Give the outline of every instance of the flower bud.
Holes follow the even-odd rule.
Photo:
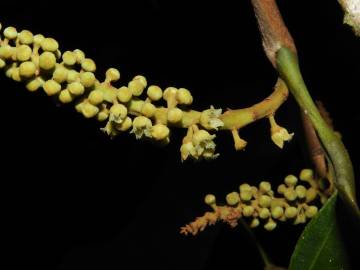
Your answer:
[[[114,81],[118,81],[120,78],[120,73],[117,69],[113,68],[109,68],[106,72],[106,79],[105,81],[109,82]]]
[[[292,187],[296,185],[298,180],[296,176],[292,175],[289,175],[285,177],[285,181],[284,181],[288,187]]]
[[[310,218],[314,217],[317,213],[318,212],[318,208],[315,206],[310,206],[306,209],[305,213],[306,217]]]
[[[212,205],[216,204],[216,197],[212,194],[208,194],[206,195],[204,200],[207,205]]]
[[[67,88],[71,94],[73,94],[75,96],[79,96],[83,94],[85,89],[84,90],[84,86],[79,82],[73,82],[69,84],[68,84]]]
[[[262,219],[266,219],[270,217],[270,213],[271,214],[269,209],[267,208],[261,208],[259,211],[259,217]]]
[[[94,73],[90,72],[83,72],[81,73],[80,74],[80,81],[83,86],[86,87],[86,88],[91,87],[95,84],[96,79]]]
[[[120,88],[119,89],[117,93],[117,97],[120,102],[125,103],[129,102],[131,100],[132,96],[132,92],[128,87],[124,86]]]
[[[96,70],[96,66],[95,62],[91,59],[90,58],[86,58],[82,60],[81,64],[81,68],[85,71],[91,72],[95,72]]]
[[[27,78],[28,78],[32,77],[35,73],[36,71],[36,67],[34,63],[30,61],[26,61],[26,62],[21,63],[19,67],[19,72],[20,76]]]
[[[12,27],[8,27],[6,28],[5,28],[3,33],[6,38],[11,40],[16,38],[18,34],[16,28]]]
[[[31,48],[27,45],[20,45],[20,46],[16,48],[16,59],[19,61],[23,62],[29,60],[31,56],[32,52]]]
[[[57,48],[59,47],[58,43],[55,39],[51,38],[44,38],[41,42],[41,48],[45,51],[54,52],[59,49]]]
[[[183,114],[182,110],[181,110],[178,108],[172,108],[168,110],[167,119],[170,123],[175,123],[179,122],[182,118]]]
[[[254,208],[251,206],[246,206],[244,207],[242,212],[245,217],[249,217],[253,215],[254,211]]]
[[[63,61],[65,65],[70,66],[74,65],[75,64],[77,60],[76,55],[75,53],[70,51],[67,51],[63,53],[62,58]]]
[[[151,85],[153,86],[149,86],[147,90],[147,94],[149,98],[153,101],[157,101],[161,99],[163,94],[162,91],[162,90],[159,86]]]
[[[43,88],[47,95],[51,96],[56,94],[60,92],[61,90],[61,85],[59,84],[55,81],[51,79],[51,80],[46,81],[43,86]]]
[[[149,118],[153,117],[154,113],[155,115],[156,107],[154,105],[148,102],[145,102],[143,106],[142,105],[141,113],[145,116]]]
[[[296,217],[298,213],[298,211],[296,207],[294,207],[290,206],[292,207],[287,207],[285,210],[285,217],[290,219]]]
[[[269,231],[271,231],[275,229],[277,225],[274,221],[270,219],[264,226],[265,229]]]
[[[176,93],[176,98],[179,104],[189,105],[193,102],[193,98],[189,90],[188,90],[184,88],[179,88],[177,92]]]
[[[240,198],[239,193],[235,192],[230,192],[232,193],[227,194],[226,199],[227,204],[231,206],[237,205],[240,201]]]
[[[69,91],[68,89],[63,89],[65,90],[61,90],[59,95],[59,99],[62,103],[66,104],[71,102],[73,101],[73,97]]]
[[[40,68],[44,69],[45,70],[49,70],[55,67],[56,61],[55,55],[53,53],[46,51],[41,54],[39,58],[39,64]]]
[[[152,137],[156,140],[163,140],[167,138],[168,138],[170,131],[168,127],[162,124],[157,124],[153,126],[151,132]]]

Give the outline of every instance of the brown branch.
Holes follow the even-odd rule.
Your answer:
[[[276,67],[276,52],[282,47],[286,47],[296,54],[296,48],[293,40],[289,32],[284,23],[281,15],[276,4],[275,0],[252,0],[252,3],[262,36],[262,43],[266,54],[268,58],[274,67]]]

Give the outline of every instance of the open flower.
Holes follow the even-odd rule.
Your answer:
[[[216,109],[212,106],[210,106],[210,109],[206,110],[203,111],[200,118],[200,122],[203,127],[210,130],[213,129],[218,130],[218,128],[223,126],[224,124],[219,118],[219,117],[222,113],[222,109]]]
[[[150,119],[146,117],[142,116],[137,116],[133,121],[133,128],[130,133],[134,133],[136,137],[136,139],[140,139],[144,136],[150,138],[152,137],[151,133],[152,123]]]
[[[209,134],[206,130],[197,130],[192,133],[187,135],[184,140],[183,144],[180,149],[182,160],[186,160],[189,156],[195,159],[203,158],[208,159],[212,159],[216,158],[220,154],[215,154],[215,149],[216,145],[213,140],[217,136]]]
[[[280,148],[282,149],[284,145],[284,141],[289,141],[293,138],[294,134],[295,133],[289,133],[285,128],[278,125],[275,121],[274,116],[270,116],[269,118],[271,127],[271,138],[274,143]]]

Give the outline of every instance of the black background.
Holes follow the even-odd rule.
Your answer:
[[[202,202],[206,193],[215,193],[220,200],[243,182],[256,184],[263,180],[270,180],[276,185],[289,173],[297,174],[301,168],[311,166],[306,156],[297,107],[292,97],[282,106],[277,115],[278,122],[296,134],[294,139],[280,151],[270,140],[268,122],[263,120],[241,130],[241,136],[249,142],[246,151],[238,153],[233,149],[231,135],[224,132],[218,134],[217,147],[220,157],[214,162],[180,162],[179,148],[185,130],[173,130],[171,145],[164,147],[137,141],[129,134],[111,140],[102,133],[96,121],[85,120],[70,106],[58,107],[41,92],[29,93],[24,86],[0,75],[2,133],[1,149],[2,187],[2,241],[14,269],[21,263],[49,269],[138,269],[140,265],[160,269],[261,269],[262,263],[252,243],[240,228],[232,229],[222,224],[212,227],[195,237],[179,235],[179,228],[208,209]],[[195,101],[192,107],[201,110],[212,106],[224,108],[236,108],[248,106],[266,97],[276,81],[277,75],[264,55],[250,1],[158,1],[120,0],[116,4],[109,1],[78,3],[74,1],[32,2],[25,3],[14,1],[1,4],[0,20],[4,27],[11,26],[56,38],[62,51],[79,48],[96,61],[100,80],[108,67],[117,67],[121,72],[122,78],[119,86],[138,74],[146,75],[150,84],[189,88],[193,94]],[[360,41],[342,22],[342,12],[336,1],[278,1],[282,14],[298,48],[302,71],[308,86],[314,97],[323,101],[332,116],[336,129],[340,131],[351,155],[358,177],[360,156],[358,142],[360,118],[357,95],[360,88]],[[269,233],[260,228],[255,230],[258,239],[276,263],[286,266],[303,226],[281,225],[273,232]]]

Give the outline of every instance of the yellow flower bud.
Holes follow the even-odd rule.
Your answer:
[[[113,68],[109,68],[106,72],[106,81],[109,82],[114,81],[118,81],[120,78],[120,73],[117,69]]]
[[[262,207],[269,207],[271,205],[271,201],[272,201],[270,196],[266,195],[261,195],[259,198],[259,205]]]
[[[68,84],[67,88],[71,94],[76,95],[74,96],[79,96],[83,94],[84,92],[84,86],[79,82],[73,82],[69,84]]]
[[[247,202],[245,201],[250,201],[252,198],[252,192],[250,191],[240,191],[240,197],[242,201]]]
[[[132,97],[132,92],[128,87],[124,86],[120,88],[119,89],[117,93],[117,97],[120,102],[125,103],[129,102]]]
[[[259,188],[262,193],[266,193],[270,191],[271,191],[271,184],[269,182],[263,181],[259,184]]]
[[[89,102],[94,105],[97,105],[103,102],[104,98],[103,92],[100,90],[93,90],[95,91],[91,91],[88,97]]]
[[[284,182],[285,182],[287,186],[291,187],[296,185],[298,180],[296,176],[292,175],[289,175],[285,177]]]
[[[159,86],[151,85],[153,86],[149,86],[147,90],[147,94],[149,98],[153,101],[157,101],[161,99],[163,94],[162,91],[162,90]]]
[[[49,70],[55,67],[56,62],[56,58],[54,54],[50,52],[46,51],[41,54],[39,58],[39,64],[40,68],[44,69],[45,70]]]
[[[58,82],[58,83],[62,83],[66,81],[67,79],[68,74],[68,70],[65,68],[61,66],[57,66],[53,74],[53,75],[52,79]]]
[[[141,116],[137,116],[133,121],[133,126],[136,128],[140,129],[146,127],[151,127],[152,125],[150,119],[146,118],[148,117]]]
[[[171,123],[175,123],[179,122],[182,118],[183,117],[183,113],[181,109],[177,108],[172,108],[168,110],[167,116],[167,120]]]
[[[153,126],[151,132],[152,137],[156,140],[163,140],[167,138],[168,138],[170,131],[168,127],[162,124],[157,124]]]
[[[19,71],[19,67],[18,69],[17,67],[13,69],[11,76],[12,79],[18,82],[22,81],[21,80],[20,74]]]
[[[287,189],[287,188],[284,184],[280,184],[277,189],[277,192],[281,194],[283,194]]]
[[[76,55],[75,53],[70,51],[67,51],[63,53],[62,58],[65,65],[71,66],[75,64],[77,60]]]
[[[156,108],[154,105],[148,102],[146,102],[142,107],[141,112],[143,115],[149,118],[150,118],[155,114]]]
[[[212,194],[208,194],[206,195],[204,200],[207,205],[212,205],[216,204],[216,197]]]
[[[79,78],[80,77],[79,72],[78,72],[74,70],[69,70],[67,76],[67,80],[65,80],[69,83],[71,83],[77,81]]]
[[[6,28],[5,28],[3,33],[6,38],[12,40],[10,39],[14,39],[16,38],[18,34],[16,28],[12,27],[8,27]]]
[[[259,219],[258,218],[254,218],[250,224],[250,228],[254,228],[258,226],[260,223]]]
[[[141,82],[140,83],[144,86],[145,89],[147,85],[147,81],[145,77],[141,75],[138,75],[134,77],[133,80],[137,80]]]
[[[106,120],[109,116],[109,113],[107,109],[104,109],[100,111],[97,115],[97,120],[101,122]],[[124,123],[123,121],[122,125]]]
[[[176,98],[179,104],[189,105],[193,102],[193,98],[189,90],[188,90],[184,88],[179,88],[177,92],[176,93]]]
[[[87,87],[91,87],[95,84],[96,78],[94,74],[95,73],[89,72],[84,72],[80,73],[80,81],[83,86],[89,88]]]
[[[22,62],[25,61],[29,60],[31,56],[32,52],[31,48],[27,45],[20,45],[20,46],[16,48],[16,56],[17,60]]]
[[[297,197],[297,195],[294,189],[290,188],[288,188],[284,193],[284,197],[289,201],[294,201]]]
[[[18,38],[21,44],[25,44],[27,45],[32,44],[33,40],[33,35],[30,31],[26,30],[23,30],[19,33]]]
[[[177,88],[173,87],[167,87],[164,92],[163,95],[164,100],[168,101],[170,98],[174,98],[176,97],[176,93],[178,90]]]
[[[140,81],[142,80],[136,79],[138,80],[133,80],[128,83],[128,87],[132,93],[132,95],[136,96],[140,96],[145,88],[144,84]]]
[[[259,211],[259,217],[262,219],[266,219],[270,217],[270,213],[271,214],[269,209],[267,208],[261,208]]]
[[[85,105],[84,103],[81,109],[83,115],[87,118],[91,118],[95,116],[96,116],[99,111],[99,108],[89,103],[85,103]]]
[[[8,45],[2,45],[4,46],[0,46],[0,57],[3,59],[8,59],[12,57],[16,52],[16,48],[14,48]]]
[[[2,59],[0,57],[0,68],[2,68],[6,66],[6,62]]]
[[[277,225],[274,221],[270,219],[264,226],[265,229],[269,231],[271,231],[275,229]]]
[[[59,49],[57,48],[59,47],[58,43],[55,39],[51,38],[44,38],[41,42],[41,48],[45,51],[54,52]]]
[[[73,101],[73,97],[72,95],[68,89],[63,89],[65,90],[61,90],[59,96],[59,100],[63,103],[65,103],[63,104],[69,103]]]
[[[19,72],[20,76],[28,78],[32,77],[35,73],[36,71],[36,67],[34,63],[29,61],[28,61],[20,64],[19,68]]]
[[[82,60],[81,65],[82,69],[86,71],[93,72],[95,72],[96,68],[96,64],[95,63],[92,59],[88,58],[86,58]]]
[[[303,169],[300,173],[300,174],[299,178],[304,181],[309,181],[313,180],[314,175],[313,170],[309,169]]]
[[[240,192],[249,192],[247,191],[251,192],[252,190],[251,186],[250,185],[245,183],[246,184],[241,184],[239,187]]]
[[[309,188],[306,192],[306,201],[307,203],[312,201],[315,200],[318,194],[316,189],[311,187],[312,188]]]
[[[271,214],[274,219],[280,219],[284,214],[284,210],[281,206],[277,206],[272,209],[271,210]]]
[[[43,86],[43,88],[46,94],[50,96],[54,95],[60,92],[61,90],[61,85],[55,81],[51,79],[51,80],[46,81]]]
[[[33,41],[35,45],[40,46],[42,41],[43,41],[45,37],[43,35],[39,34],[38,34],[33,37]]]
[[[230,192],[232,193],[227,194],[226,199],[227,204],[231,206],[237,205],[240,201],[240,198],[239,193],[235,192]]]
[[[251,206],[246,206],[244,207],[242,212],[245,217],[249,217],[253,215],[254,211],[254,208]]]
[[[296,207],[294,207],[290,206],[292,207],[287,207],[285,210],[285,217],[291,219],[296,217],[298,213],[298,211]]]
[[[76,57],[76,60],[78,64],[82,64],[81,63],[85,58],[85,54],[82,50],[78,49],[76,49],[73,51]]]
[[[318,212],[318,208],[315,206],[310,206],[306,209],[305,213],[306,217],[310,218],[314,217],[317,213]]]
[[[43,83],[41,79],[39,78],[35,78],[33,79],[28,82],[27,81],[26,88],[31,92],[33,92],[37,90],[41,87]]]
[[[306,196],[306,192],[307,192],[306,188],[302,185],[298,185],[297,187],[296,185],[295,191],[297,195],[298,198],[301,199],[305,198]]]

